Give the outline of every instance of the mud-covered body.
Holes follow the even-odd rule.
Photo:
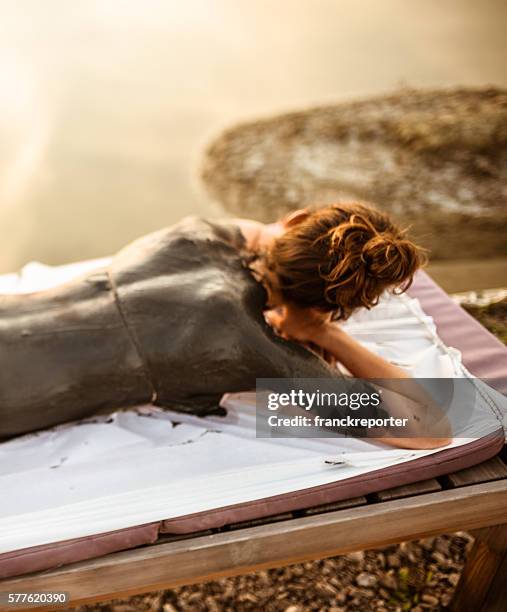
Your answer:
[[[242,253],[243,239],[238,229],[231,225],[212,223],[196,219],[187,219],[179,224],[151,234],[132,243],[116,255],[108,268],[98,269],[57,288],[31,294],[0,297],[0,437],[12,436],[98,413],[148,402],[201,415],[216,411],[222,393],[253,389],[257,377],[320,377],[339,376],[324,361],[298,344],[280,339],[265,322],[263,314],[267,294],[245,265]]]

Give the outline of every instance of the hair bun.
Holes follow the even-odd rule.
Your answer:
[[[385,291],[394,290],[401,292],[409,286],[415,271],[425,260],[424,254],[417,246],[405,238],[404,232],[390,220],[386,214],[360,203],[336,203],[314,211],[275,240],[266,258],[271,270],[276,276],[279,289],[284,299],[304,307],[317,307],[321,309],[334,311],[338,318],[345,319],[358,307],[371,308]]]
[[[384,233],[377,233],[364,244],[361,255],[361,258],[365,265],[368,275],[374,276],[379,279],[388,279],[394,284],[402,281],[406,279],[407,269],[413,269],[421,264],[421,253],[419,248],[401,235],[396,235]]]

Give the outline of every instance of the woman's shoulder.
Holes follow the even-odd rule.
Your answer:
[[[193,215],[185,217],[176,224],[165,229],[174,235],[186,236],[195,240],[203,239],[210,240],[210,239],[225,242],[239,249],[243,249],[247,246],[246,239],[241,227],[237,222],[238,220],[230,218],[212,219]]]
[[[242,260],[242,252],[245,248],[245,240],[239,228],[229,220],[212,220],[190,215],[175,224],[139,238],[122,249],[114,256],[109,269],[117,274],[131,278],[135,276],[156,275],[192,269],[199,266],[231,267],[232,262]]]

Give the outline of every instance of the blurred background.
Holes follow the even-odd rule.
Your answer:
[[[111,254],[133,238],[194,213],[210,216],[225,214],[218,203],[213,203],[201,186],[197,170],[206,145],[226,126],[271,114],[389,92],[400,87],[507,86],[505,25],[507,5],[503,0],[413,0],[276,0],[117,0],[0,0],[0,272],[13,271],[32,259],[55,264]],[[499,276],[488,280],[487,286],[503,285]],[[497,275],[505,273],[505,265],[500,262]]]
[[[215,0],[0,0],[0,273],[15,271],[31,260],[59,264],[112,254],[132,239],[191,214],[214,216],[242,213],[240,192],[255,197],[241,173],[242,160],[253,177],[260,168],[259,142],[271,136],[269,121],[250,131],[240,128],[229,141],[222,131],[243,122],[322,105],[349,104],[344,121],[349,132],[359,125],[366,131],[363,149],[350,137],[344,156],[331,165],[342,144],[339,137],[322,149],[319,131],[328,119],[326,113],[308,115],[318,137],[306,147],[307,186],[326,184],[329,170],[359,186],[378,161],[392,161],[393,171],[380,174],[375,193],[401,206],[417,195],[420,219],[425,217],[425,199],[432,200],[430,233],[441,254],[434,257],[429,273],[460,301],[470,313],[507,344],[507,289],[506,198],[507,125],[505,118],[507,77],[506,0]],[[136,611],[162,609],[218,609],[215,600],[237,608],[254,607],[257,595],[282,606],[291,580],[302,590],[302,601],[323,608],[362,578],[379,578],[374,595],[387,606],[406,609],[409,596],[430,610],[446,609],[473,538],[462,533],[302,565],[149,595],[111,605],[97,604],[79,610]],[[445,96],[424,116],[426,104],[420,101],[415,122],[404,122],[402,93],[391,107],[380,98],[397,90],[454,88],[495,88],[490,109],[483,114],[473,95],[459,118],[460,98],[451,109]],[[418,140],[448,135],[449,158],[406,149],[383,146],[382,129],[375,143],[368,133],[368,113],[357,113],[352,101],[379,96],[372,108],[380,125],[390,114],[398,117],[402,135]],[[299,127],[281,119],[275,126],[296,146]],[[263,191],[257,201],[269,204],[258,217],[269,216],[272,201]],[[277,147],[279,168],[283,167],[285,141],[280,137]],[[276,170],[266,189],[277,183],[291,189]],[[209,153],[209,143],[219,143],[214,155]],[[398,160],[404,160],[403,172],[396,174]],[[205,159],[208,190],[202,182]],[[467,203],[467,215],[460,216],[462,202]],[[284,194],[295,207],[300,202]],[[341,117],[341,105],[332,117]],[[436,101],[429,94],[427,107]],[[432,112],[437,130],[432,133]],[[252,214],[253,204],[243,214]]]

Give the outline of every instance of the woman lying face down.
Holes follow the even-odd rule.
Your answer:
[[[405,232],[393,223],[387,215],[371,207],[357,203],[339,203],[314,210],[306,209],[294,212],[276,223],[265,225],[254,221],[241,219],[235,220],[245,237],[247,247],[257,256],[251,267],[268,291],[270,309],[265,312],[266,319],[280,335],[318,349],[321,355],[334,365],[339,361],[354,377],[369,379],[400,379],[409,377],[405,371],[368,350],[346,333],[334,322],[347,319],[357,308],[374,308],[383,292],[403,293],[411,286],[414,273],[426,262],[424,251],[406,238]],[[398,439],[383,437],[381,441],[397,446],[416,448],[432,448],[450,443],[448,422],[444,418],[437,429],[437,438],[417,437]],[[413,408],[402,404],[391,407],[391,411],[400,417],[413,416]],[[415,383],[412,388],[412,398],[427,403],[428,398],[422,399],[421,391]],[[439,408],[433,407],[436,417]],[[403,384],[404,391],[411,386]]]
[[[97,269],[53,289],[24,295],[0,296],[0,437],[9,437],[97,414],[145,403],[201,415],[216,412],[223,393],[254,389],[257,378],[341,378],[339,371],[302,345],[311,342],[331,359],[340,361],[355,377],[393,379],[407,376],[403,371],[365,349],[329,320],[333,312],[341,319],[360,306],[373,306],[384,288],[404,289],[421,261],[420,252],[381,214],[357,205],[337,205],[312,213],[303,210],[269,227],[246,220],[214,222],[191,218],[132,242],[113,257],[109,266]],[[433,439],[423,437],[417,405],[426,401],[415,388],[412,402],[394,402],[387,407],[393,416],[410,416],[410,438],[400,440],[381,439],[396,446],[429,447],[447,444],[445,422]]]

